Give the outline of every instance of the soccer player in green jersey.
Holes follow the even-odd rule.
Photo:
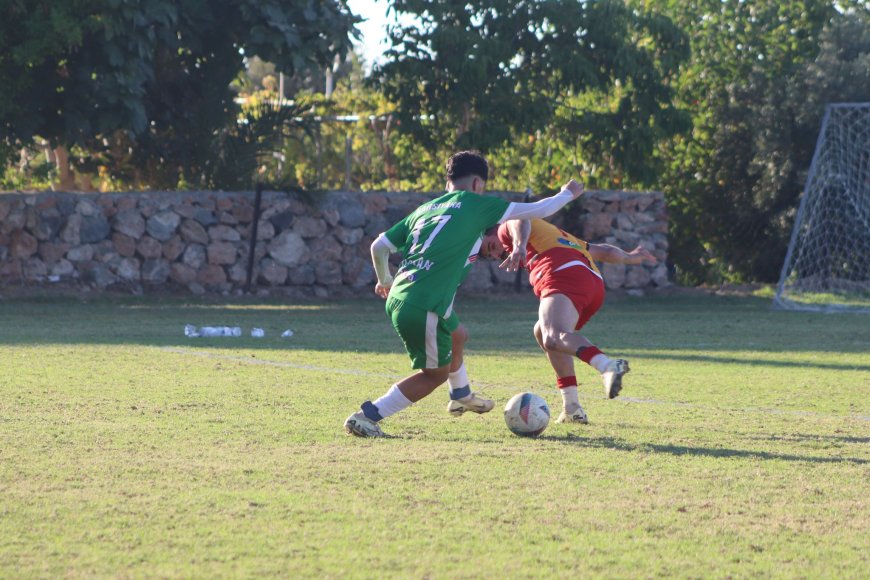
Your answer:
[[[376,239],[371,246],[372,259],[378,280],[374,292],[386,300],[386,311],[404,344],[416,372],[395,384],[379,399],[362,403],[361,410],[347,418],[344,425],[348,433],[363,437],[383,437],[379,422],[425,397],[446,380],[449,386],[451,402],[448,410],[455,415],[468,411],[483,413],[490,411],[495,404],[471,392],[461,351],[467,336],[453,308],[455,294],[477,257],[485,231],[492,226],[513,219],[543,218],[554,213],[583,193],[583,186],[572,180],[555,196],[533,203],[511,203],[496,197],[482,196],[490,172],[486,161],[478,152],[464,151],[450,157],[447,163],[447,193],[421,206]],[[391,275],[388,261],[389,253],[401,252],[403,257],[395,276]],[[522,251],[516,248],[502,266],[519,264]]]

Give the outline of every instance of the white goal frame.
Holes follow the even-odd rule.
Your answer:
[[[773,308],[791,310],[828,312],[870,312],[870,251],[863,252],[870,244],[870,129],[859,135],[854,150],[833,152],[829,146],[842,136],[845,127],[837,124],[840,119],[857,111],[863,125],[870,127],[870,103],[838,103],[827,105],[775,295]],[[852,212],[849,216],[852,224],[857,224],[858,239],[843,236],[834,243],[833,252],[841,257],[848,256],[845,266],[840,268],[840,277],[827,276],[824,270],[831,270],[818,264],[828,257],[812,255],[820,247],[814,237],[824,233],[823,225],[830,217],[818,215],[828,207],[818,207],[833,191],[842,191],[843,208]],[[842,303],[824,303],[800,302],[801,292],[843,296]],[[852,291],[858,298],[852,302],[845,298]],[[860,178],[851,178],[851,166]],[[862,267],[852,272],[854,263]],[[826,247],[822,252],[831,252]]]

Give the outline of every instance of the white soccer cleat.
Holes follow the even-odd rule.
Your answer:
[[[577,409],[569,413],[564,409],[556,420],[557,423],[571,423],[588,424],[588,418],[584,410],[580,406]]]
[[[610,399],[617,397],[622,387],[622,379],[625,374],[629,372],[629,365],[628,361],[621,359],[614,359],[608,366],[606,371],[602,375],[606,395]]]
[[[456,417],[460,416],[466,412],[472,412],[480,414],[486,413],[490,411],[494,408],[494,401],[479,397],[476,393],[472,393],[467,401],[452,400],[448,403],[447,410],[451,415]]]
[[[378,424],[366,417],[361,410],[349,416],[344,423],[344,427],[347,433],[361,437],[384,437],[385,435],[380,428]]]

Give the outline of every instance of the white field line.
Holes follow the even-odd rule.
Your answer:
[[[378,377],[393,381],[403,378],[404,375],[363,371],[354,369],[314,366],[282,361],[275,361],[242,356],[224,355],[209,352],[173,347],[160,347],[161,351],[204,358],[239,362],[254,365],[260,365],[356,376]],[[724,408],[672,401],[626,397],[621,396],[613,402],[625,404],[639,404],[662,405],[721,412],[722,411],[779,415],[785,415],[832,418],[847,418],[870,422],[870,416],[853,414],[847,415],[840,415],[810,411],[794,410],[786,410],[771,408]],[[484,388],[514,391],[519,392],[524,388],[505,385],[493,385],[477,381],[476,384]]]
[[[358,376],[368,376],[388,378],[394,380],[402,378],[400,375],[392,375],[381,373],[362,371],[351,369],[343,369],[300,364],[289,362],[260,359],[251,357],[224,355],[213,353],[173,347],[160,347],[160,350],[177,354],[213,359],[246,363],[246,364],[270,366],[331,373]]]

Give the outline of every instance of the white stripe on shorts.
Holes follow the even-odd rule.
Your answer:
[[[597,272],[590,267],[585,263],[576,259],[575,261],[571,261],[566,263],[562,265],[558,268],[553,271],[557,272],[567,268],[578,265],[584,267],[595,275],[599,278],[603,280],[602,276]]]
[[[438,368],[438,356],[437,333],[439,318],[437,314],[433,312],[427,312],[425,341],[426,357],[426,368]]]
[[[454,296],[451,300],[451,302],[445,313],[444,318],[445,319],[451,318],[450,317],[452,313],[455,299],[455,293]]]

